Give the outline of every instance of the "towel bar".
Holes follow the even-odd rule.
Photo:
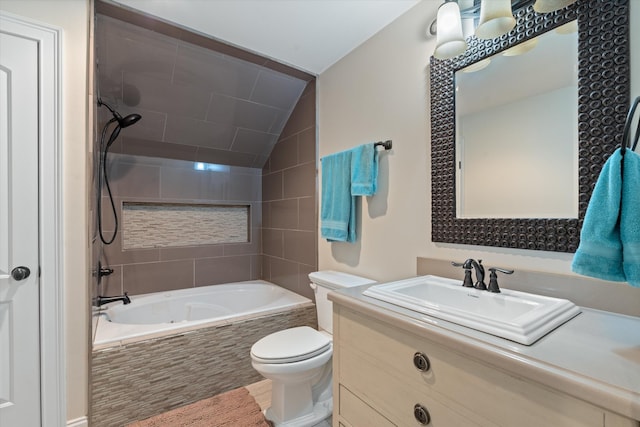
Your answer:
[[[374,148],[380,146],[381,146],[386,150],[388,150],[392,149],[392,140],[388,140],[384,141],[379,141],[374,143]]]

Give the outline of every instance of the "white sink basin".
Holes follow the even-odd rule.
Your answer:
[[[569,300],[543,296],[505,289],[501,289],[501,293],[491,293],[461,286],[462,281],[435,276],[423,276],[414,278],[371,286],[363,292],[364,295],[431,316],[514,341],[526,345],[530,345],[554,329],[580,313],[581,309]]]

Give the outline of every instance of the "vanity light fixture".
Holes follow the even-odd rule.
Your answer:
[[[439,7],[437,15],[438,26],[436,48],[434,52],[434,56],[439,59],[448,59],[461,54],[467,49],[467,44],[462,31],[462,21],[459,6],[456,1],[447,1]]]
[[[578,0],[481,0],[480,5],[475,4],[470,7],[461,10],[458,4],[458,0],[447,0],[439,7],[436,20],[431,24],[429,31],[432,35],[436,35],[436,48],[433,55],[438,59],[449,59],[461,54],[466,50],[467,44],[462,29],[462,19],[479,19],[478,25],[475,31],[475,36],[481,39],[491,39],[499,37],[507,33],[513,29],[516,23],[513,12],[533,4],[534,11],[538,13],[549,13],[559,10],[572,4]]]
[[[482,0],[480,11],[480,21],[475,31],[476,38],[485,39],[493,39],[509,32],[515,27],[516,21],[513,15],[512,9],[511,0]]]

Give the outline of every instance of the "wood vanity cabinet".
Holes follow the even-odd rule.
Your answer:
[[[537,427],[640,427],[637,421],[630,420],[542,385],[506,372],[490,364],[470,356],[450,350],[439,344],[351,309],[334,303],[334,412],[333,427],[421,426],[446,427],[468,426]]]

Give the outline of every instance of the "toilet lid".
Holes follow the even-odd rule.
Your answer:
[[[251,349],[251,354],[254,359],[266,363],[286,363],[304,360],[323,353],[331,348],[331,338],[307,326],[302,326],[288,329],[271,334],[261,339],[254,344]]]

